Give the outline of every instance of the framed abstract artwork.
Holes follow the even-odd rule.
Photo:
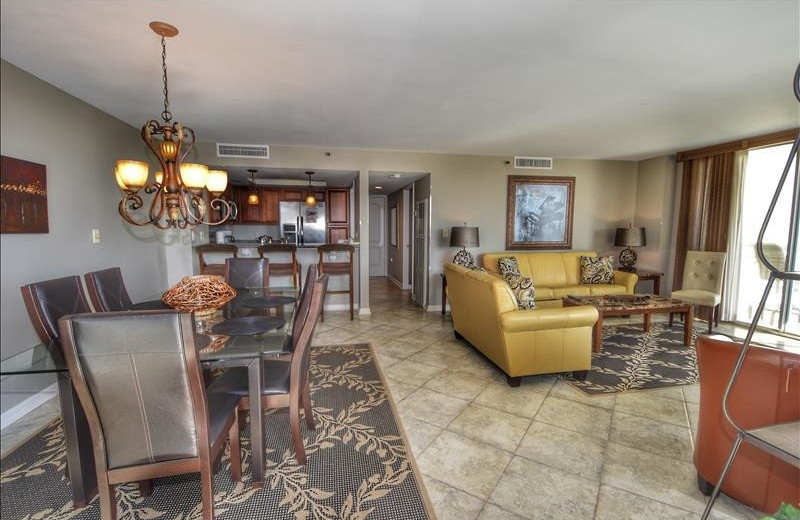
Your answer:
[[[508,176],[506,242],[506,249],[572,249],[572,228],[574,203],[575,177]]]
[[[47,199],[46,166],[44,165],[5,156],[0,156],[0,233],[49,233]]]

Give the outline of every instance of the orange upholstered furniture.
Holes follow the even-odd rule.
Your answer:
[[[800,353],[753,346],[746,358],[728,403],[729,411],[739,426],[748,429],[793,420],[800,418]],[[722,414],[722,401],[724,390],[741,346],[723,336],[699,336],[696,345],[700,384],[700,410],[694,461],[701,491],[710,494],[728,455],[735,435],[734,430]],[[724,483],[722,491],[733,498],[765,512],[776,512],[782,501],[798,505],[800,501],[800,469],[757,449],[744,442]]]

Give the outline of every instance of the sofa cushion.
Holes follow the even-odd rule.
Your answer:
[[[585,284],[614,284],[614,260],[612,256],[604,257],[600,257],[580,256],[580,283]]]

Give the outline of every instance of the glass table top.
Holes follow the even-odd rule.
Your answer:
[[[295,287],[238,288],[236,297],[219,310],[206,315],[195,315],[196,344],[201,363],[221,362],[227,360],[274,356],[284,353],[292,331],[292,324],[298,292]],[[58,347],[40,344],[0,361],[0,375],[51,373],[67,371],[67,367]],[[213,331],[215,325],[239,318],[246,318],[258,321],[258,317],[272,317],[269,321],[273,328],[253,334],[218,334]],[[147,300],[158,300],[161,295],[157,295]]]

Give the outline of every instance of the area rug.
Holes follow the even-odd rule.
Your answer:
[[[286,409],[267,412],[265,419],[266,459],[265,486],[259,489],[250,487],[250,458],[249,427],[242,432],[243,483],[231,482],[227,450],[214,477],[215,510],[217,519],[324,520],[426,520],[435,518],[385,385],[369,344],[312,347],[311,379],[312,399],[317,428],[303,431],[308,463],[304,466],[296,464],[291,447]],[[99,502],[96,497],[86,508],[73,510],[68,483],[64,475],[65,457],[63,430],[59,419],[2,459],[0,479],[0,516],[4,519],[42,520],[99,519]],[[189,520],[201,518],[199,473],[154,480],[151,497],[142,497],[134,483],[117,486],[116,495],[119,520]]]
[[[703,328],[694,327],[691,346],[684,346],[683,341],[683,325],[679,323],[670,328],[666,323],[654,322],[649,333],[642,332],[642,325],[604,326],[601,352],[592,354],[592,367],[586,380],[582,382],[566,376],[566,381],[586,394],[591,395],[608,394],[636,390],[652,389],[697,383],[698,379],[694,341],[698,333],[703,333]]]

